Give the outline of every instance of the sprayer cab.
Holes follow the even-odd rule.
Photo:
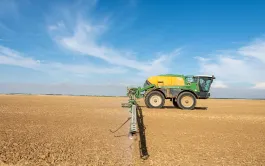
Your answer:
[[[194,87],[197,87],[192,89],[196,95],[197,98],[200,99],[206,99],[210,97],[210,89],[214,79],[216,78],[214,76],[202,75],[197,75],[195,76],[186,76],[186,80],[188,85],[190,85]]]
[[[199,86],[200,91],[205,92],[209,92],[210,90],[211,85],[213,81],[214,78],[215,80],[215,77],[213,76],[194,76],[195,81],[196,81]]]

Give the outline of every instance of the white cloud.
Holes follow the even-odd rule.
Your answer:
[[[95,25],[86,21],[79,19],[74,27],[72,31],[73,31],[72,35],[68,36],[64,35],[58,35],[59,33],[51,33],[54,40],[60,45],[69,50],[82,55],[95,57],[102,60],[111,65],[124,67],[136,70],[138,71],[140,75],[146,75],[152,73],[152,74],[161,73],[166,73],[169,71],[172,58],[179,53],[179,49],[169,54],[163,54],[156,57],[152,57],[152,60],[142,61],[135,59],[135,55],[132,55],[128,52],[113,48],[105,45],[99,42],[101,35],[105,32],[108,27],[103,24]],[[72,27],[67,27],[66,29],[70,29]],[[64,31],[65,29],[60,30]]]
[[[120,67],[112,67],[110,68],[101,66],[97,66],[90,64],[85,65],[81,65],[65,64],[57,62],[41,62],[43,61],[32,59],[34,58],[27,57],[21,53],[9,48],[0,45],[0,64],[10,65],[33,69],[35,70],[47,72],[69,72],[75,74],[88,74],[92,73],[101,74],[113,74],[117,73],[117,74],[126,72],[126,70]]]
[[[261,40],[256,40],[256,41],[247,46],[243,47],[238,50],[239,53],[243,55],[252,57],[257,58],[257,59],[263,61],[261,62],[265,63],[265,41]]]
[[[217,81],[219,80],[215,81],[214,79],[212,86],[210,87],[215,88],[228,88],[228,86],[222,81]]]
[[[193,57],[201,62],[206,62],[210,60],[209,58],[201,57],[197,56],[195,57]]]
[[[48,26],[48,28],[51,32],[52,31],[65,28],[65,26],[64,22],[61,21],[59,22],[55,25],[52,25]]]
[[[67,72],[69,72],[81,75],[84,74],[94,73],[99,74],[115,74],[113,73],[119,74],[124,73],[127,71],[123,69],[118,67],[106,68],[106,67],[91,65],[93,64],[84,65],[80,65],[66,64],[50,62],[51,63],[45,64],[43,64],[43,66],[46,70],[48,67],[55,70],[59,70]]]
[[[264,78],[265,68],[265,51],[264,53],[265,47],[265,41],[259,40],[255,42],[231,51],[226,52],[217,55],[206,60],[203,58],[198,58],[201,68],[201,72],[206,74],[215,75],[217,79],[215,80],[222,80],[226,84],[237,84],[235,85],[244,84],[255,84],[261,82],[265,82],[265,76]]]
[[[0,64],[5,64],[17,66],[28,68],[36,69],[39,65],[39,61],[37,61],[29,57],[26,57],[20,54],[20,53],[16,51],[3,46],[0,46]]]
[[[265,89],[265,82],[259,82],[261,83],[256,83],[256,85],[252,88],[255,89]]]

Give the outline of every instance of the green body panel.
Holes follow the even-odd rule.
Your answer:
[[[149,90],[156,87],[155,86],[155,85],[152,84],[144,87],[132,88],[127,89],[127,96],[131,97],[129,98],[131,99],[135,97],[136,98],[142,98],[143,96],[141,93]],[[131,101],[135,101],[134,99]],[[129,103],[131,103],[130,100]]]
[[[160,86],[160,88],[174,88],[178,89],[189,90],[197,92],[200,92],[200,90],[196,83],[192,83],[189,85],[188,86],[186,82],[184,83],[187,85],[183,86]]]
[[[197,88],[196,84],[195,86],[193,85],[194,86],[188,85],[184,85],[186,86],[161,86],[157,88],[167,88],[172,89],[170,88],[178,89],[189,90],[199,92],[201,91]]]

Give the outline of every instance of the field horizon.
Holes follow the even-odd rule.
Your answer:
[[[128,96],[116,95],[118,96],[112,95],[83,95],[67,94],[40,94],[22,93],[0,93],[0,95],[21,95],[38,96],[78,96],[82,97],[80,96],[95,97],[126,97]],[[224,98],[220,97],[211,97],[206,100],[213,99],[220,99],[237,100],[235,99],[242,100],[265,100],[265,98],[234,98],[222,97]]]

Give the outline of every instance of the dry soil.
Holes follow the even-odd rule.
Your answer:
[[[147,109],[142,100],[139,101],[142,111],[145,128],[145,134],[147,151],[149,155],[149,159],[145,160],[140,159],[139,136],[134,140],[128,139],[128,123],[113,135],[109,130],[118,128],[129,116],[127,109],[121,107],[121,102],[126,102],[128,98],[114,97],[86,97],[64,96],[50,96],[0,95],[0,165],[168,165],[265,165],[265,101],[259,100],[199,100],[195,110],[187,111],[173,108],[171,103],[167,101],[167,107],[163,109]]]

